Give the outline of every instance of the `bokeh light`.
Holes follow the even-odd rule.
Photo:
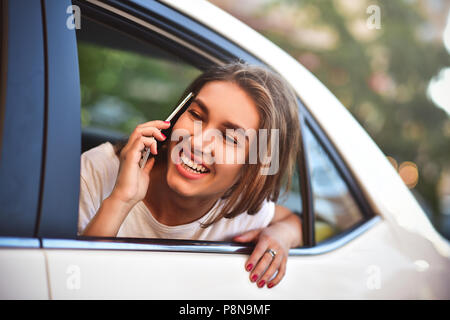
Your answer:
[[[402,163],[401,163],[398,169],[398,172],[400,176],[408,188],[412,189],[413,188],[417,185],[419,179],[419,175],[418,168],[416,164],[410,161],[406,161]]]

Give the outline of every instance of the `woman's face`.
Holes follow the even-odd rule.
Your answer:
[[[250,144],[254,142],[256,137],[252,135],[245,137],[245,130],[252,129],[257,132],[259,123],[259,115],[255,104],[245,91],[236,84],[224,81],[214,81],[205,84],[186,111],[182,114],[174,126],[171,132],[183,137],[178,141],[170,141],[169,148],[167,170],[167,183],[172,190],[184,196],[207,198],[219,197],[231,187],[239,178],[241,169],[247,156]]]

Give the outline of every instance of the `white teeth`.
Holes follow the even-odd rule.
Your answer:
[[[197,173],[198,173],[198,171],[202,172],[206,172],[207,170],[203,165],[194,163],[191,159],[187,158],[183,152],[181,155],[181,159],[183,163],[187,166],[188,169],[191,169],[192,172]]]

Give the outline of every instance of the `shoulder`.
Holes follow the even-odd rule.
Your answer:
[[[109,142],[107,142],[100,145],[85,152],[81,156],[81,173],[82,177],[88,177],[95,173],[103,175],[107,175],[113,171],[118,170],[119,163],[119,158],[116,156],[113,145]]]
[[[110,159],[114,157],[118,159],[116,155],[114,150],[114,146],[109,142],[105,142],[105,143],[98,145],[98,146],[86,151],[82,153],[81,158],[87,161],[103,160]]]
[[[81,173],[80,173],[82,181],[87,185],[91,192],[95,193],[103,198],[108,196],[115,184],[118,172],[120,162],[118,157],[116,156],[113,145],[109,141],[85,152],[81,156]]]
[[[111,193],[116,181],[119,165],[120,163],[118,158],[115,154],[113,145],[108,142],[102,144],[83,153],[81,157],[80,188],[79,205],[79,210],[78,231],[80,235],[90,220],[94,217],[102,202]]]

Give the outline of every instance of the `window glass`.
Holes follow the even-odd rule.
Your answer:
[[[83,151],[107,140],[111,141],[129,135],[139,123],[157,119],[163,120],[168,116],[187,86],[201,71],[185,63],[179,58],[154,45],[144,42],[85,17],[82,17],[81,28],[77,30],[77,38],[82,102],[81,117],[83,136]]]
[[[302,209],[302,202],[300,190],[298,169],[297,166],[293,174],[291,182],[291,186],[288,192],[284,194],[285,189],[282,190],[280,195],[281,195],[277,203],[278,204],[286,207],[290,209],[290,210],[298,215],[301,215]]]
[[[322,241],[330,237],[346,230],[362,220],[362,214],[353,197],[348,187],[328,155],[317,139],[312,133],[309,127],[305,125],[304,136],[310,171],[311,182],[314,199],[316,242]]]

